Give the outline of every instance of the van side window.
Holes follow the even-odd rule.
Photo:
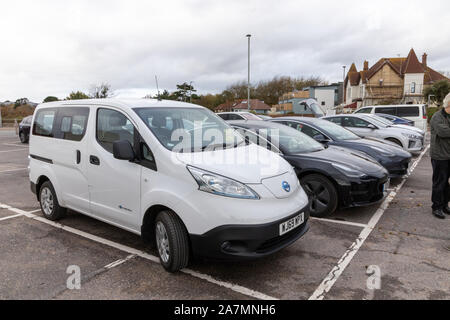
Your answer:
[[[409,107],[397,107],[397,116],[402,117],[419,117],[420,115],[420,111],[418,106],[413,106]]]
[[[89,115],[89,108],[85,107],[63,107],[58,109],[57,118],[55,126],[55,138],[73,141],[81,141],[86,133],[87,123]]]
[[[37,112],[35,119],[33,127],[33,135],[39,136],[52,137],[53,137],[53,126],[55,118],[56,113],[56,109],[42,109]]]
[[[97,140],[101,146],[107,150],[108,152],[113,153],[113,143],[117,141],[125,140],[129,141],[131,145],[134,145],[134,131],[135,129],[133,125],[127,117],[121,113],[117,111],[109,109],[100,108],[97,112],[97,119],[96,134]]]
[[[96,134],[98,143],[109,152],[113,154],[113,143],[117,141],[125,140],[129,141],[134,146],[134,127],[130,120],[121,113],[115,110],[99,108],[97,112],[97,130]]]
[[[146,143],[141,139],[140,148],[141,156],[141,160],[140,164],[145,167],[155,171],[157,171],[156,161],[152,152]]]
[[[355,113],[359,113],[368,114],[372,112],[372,108],[364,108],[360,110]]]
[[[385,114],[396,116],[396,108],[392,107],[377,107],[376,109],[376,113],[380,113]]]

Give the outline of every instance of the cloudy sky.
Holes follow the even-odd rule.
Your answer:
[[[437,70],[450,71],[450,0],[348,1],[302,0],[284,1],[259,0],[255,1],[233,0],[176,1],[102,0],[70,0],[8,1],[0,0],[0,101],[26,97],[38,103],[49,94],[64,98],[73,90],[88,91],[91,84],[109,82],[119,97],[139,97],[156,92],[155,75],[159,78],[160,88],[174,90],[177,83],[193,81],[198,92],[219,92],[235,81],[245,80],[247,75],[247,33],[252,33],[252,83],[279,75],[302,76],[316,75],[331,81],[342,80],[342,66],[355,62],[360,69],[365,58],[372,64],[382,57],[406,56],[412,46],[420,57],[425,50],[429,55],[429,65]]]

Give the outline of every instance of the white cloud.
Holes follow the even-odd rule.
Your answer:
[[[161,89],[173,90],[177,83],[193,81],[199,92],[219,92],[232,82],[245,79],[247,70],[247,33],[252,33],[252,82],[267,79],[277,75],[319,75],[331,81],[342,79],[342,66],[356,62],[360,68],[366,58],[372,63],[384,56],[406,55],[412,46],[420,56],[423,51],[429,52],[429,64],[437,70],[450,70],[450,58],[447,51],[450,46],[450,3],[444,0],[416,1],[377,1],[377,7],[367,1],[204,1],[106,1],[64,0],[66,1],[1,1],[0,38],[0,100],[28,97],[38,102],[48,95],[56,95],[63,98],[72,90],[88,90],[91,84],[108,81],[120,95],[140,97],[156,90],[154,75],[158,75]]]

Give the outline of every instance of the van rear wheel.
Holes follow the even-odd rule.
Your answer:
[[[155,237],[158,253],[162,265],[168,272],[176,272],[186,267],[189,261],[189,242],[187,232],[180,219],[171,211],[162,211],[157,216],[155,222]]]
[[[57,199],[56,193],[52,184],[48,180],[40,186],[39,196],[39,200],[41,208],[45,218],[49,220],[54,221],[58,220],[64,217],[66,213],[66,209],[61,207]]]

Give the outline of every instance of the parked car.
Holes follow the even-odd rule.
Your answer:
[[[23,143],[27,143],[29,142],[30,130],[31,125],[33,116],[29,116],[27,117],[26,117],[20,122],[19,127],[19,138],[22,144]]]
[[[378,138],[392,142],[400,146],[407,151],[412,152],[421,152],[424,148],[424,136],[407,129],[390,126],[378,120],[373,116],[362,114],[354,114],[352,115],[341,115],[325,117],[321,119],[327,120],[346,128],[363,138],[368,137]]]
[[[259,117],[259,116],[249,112],[225,112],[221,113],[217,113],[217,115],[226,121],[235,120],[264,120]]]
[[[378,113],[387,114],[395,116],[400,117],[413,121],[416,127],[426,132],[428,127],[427,114],[426,109],[426,105],[422,104],[418,105],[389,105],[371,106],[363,107],[353,113],[358,114],[374,114]]]
[[[377,116],[384,118],[390,121],[394,124],[398,124],[410,126],[414,127],[415,125],[414,121],[413,121],[403,118],[391,115],[379,113],[376,113]]]
[[[269,120],[274,119],[270,116],[262,115],[257,114],[259,115],[257,115],[260,119],[265,120]]]
[[[36,194],[45,218],[55,220],[62,218],[68,208],[155,241],[162,266],[171,273],[187,266],[191,251],[194,255],[233,260],[252,259],[270,255],[294,243],[309,230],[308,199],[291,165],[273,152],[255,145],[246,145],[242,137],[220,118],[207,109],[196,105],[174,101],[102,99],[98,100],[62,101],[38,105],[34,116],[31,136],[29,174],[32,191]],[[224,143],[217,144],[218,134],[226,138]],[[188,130],[184,129],[184,121],[190,122]],[[203,133],[204,126],[212,131]],[[234,162],[226,159],[240,159]]]
[[[423,137],[425,137],[425,131],[416,127],[402,124],[396,124],[389,120],[375,114],[368,114],[368,115],[390,127],[400,128],[412,131],[416,133],[417,133]]]
[[[352,132],[327,120],[296,117],[285,117],[272,120],[274,122],[280,123],[291,127],[309,136],[319,142],[325,145],[342,147],[361,152],[373,158],[388,170],[391,178],[402,176],[408,173],[408,169],[412,159],[412,155],[398,146],[383,140],[373,139],[363,139]]]
[[[272,122],[246,121],[235,121],[229,123],[235,128],[246,138],[247,143],[253,142],[281,155],[294,167],[302,185],[310,197],[310,212],[312,216],[323,217],[333,213],[339,207],[347,207],[369,205],[384,199],[389,181],[387,170],[370,157],[362,155],[351,150],[335,146],[324,146],[308,136],[284,125]]]

